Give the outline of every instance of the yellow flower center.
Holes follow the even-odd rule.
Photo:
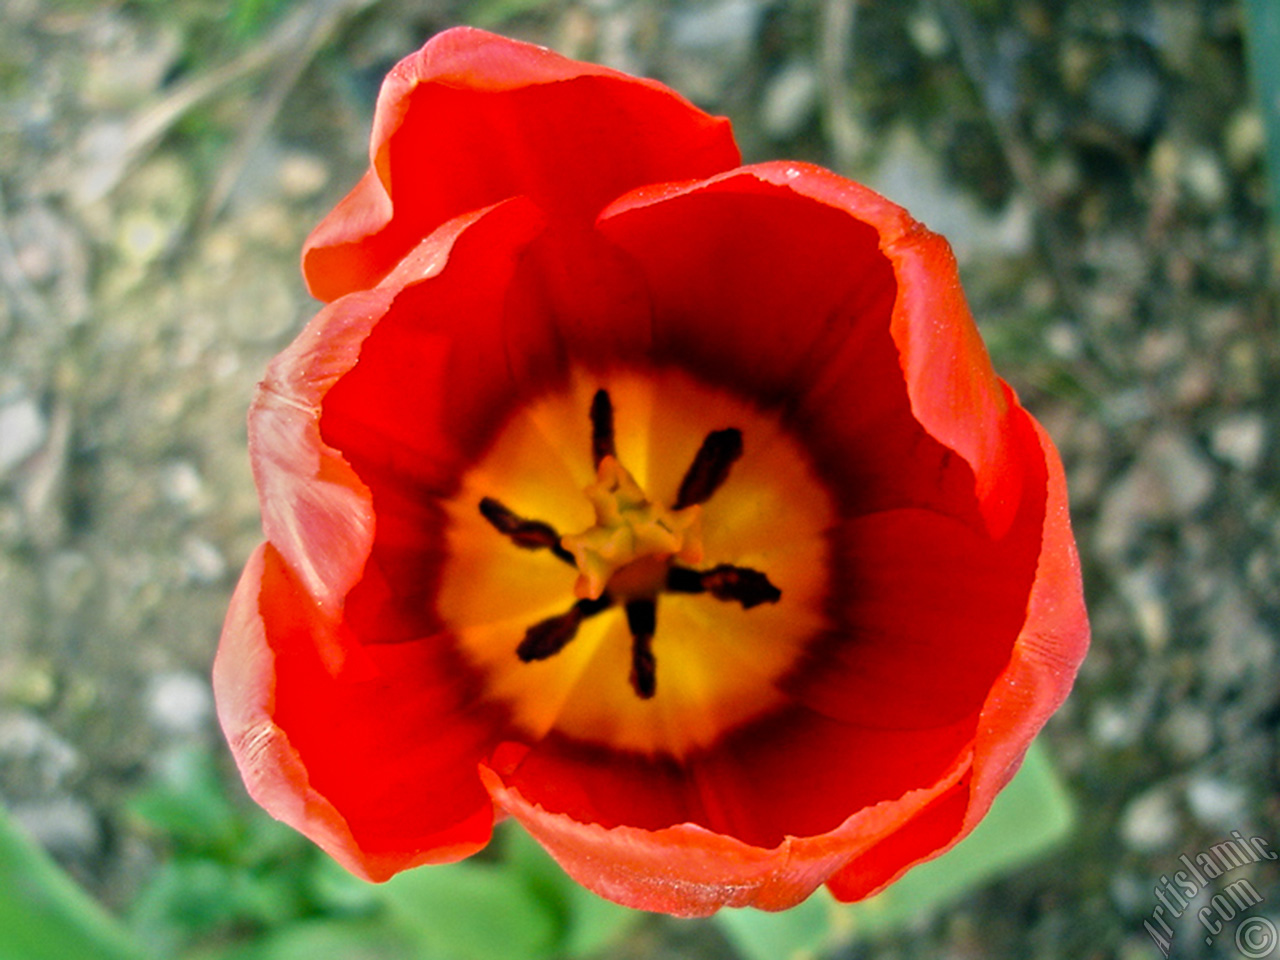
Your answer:
[[[616,749],[681,756],[713,744],[728,731],[787,702],[779,684],[827,623],[825,611],[833,505],[802,448],[772,414],[675,371],[613,371],[605,375],[575,374],[565,388],[542,396],[515,413],[448,503],[447,552],[435,603],[462,653],[481,676],[488,696],[508,706],[515,738],[533,741],[551,732]]]

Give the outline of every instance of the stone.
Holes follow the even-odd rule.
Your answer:
[[[760,126],[767,136],[778,141],[790,139],[799,134],[815,113],[818,100],[819,80],[811,63],[801,60],[796,60],[786,65],[772,77],[765,88],[760,111]]]
[[[282,193],[292,199],[308,199],[319,194],[328,183],[330,174],[328,166],[319,158],[311,154],[299,152],[291,152],[285,154],[280,160],[276,175]]]
[[[1160,738],[1174,756],[1184,760],[1196,760],[1208,753],[1214,742],[1213,720],[1204,709],[1191,704],[1180,703],[1173,706],[1160,728]]]
[[[674,14],[671,21],[669,35],[670,42],[676,49],[698,54],[711,54],[733,63],[744,61],[751,54],[764,10],[760,0],[720,0],[714,3],[685,8]]]
[[[1238,173],[1244,172],[1262,157],[1266,148],[1266,129],[1261,113],[1253,107],[1245,107],[1236,113],[1227,124],[1224,133],[1224,146],[1226,157],[1232,169]]]
[[[1136,742],[1139,731],[1137,719],[1132,711],[1117,703],[1105,701],[1097,705],[1092,712],[1089,726],[1091,739],[1096,743],[1107,748],[1121,748],[1129,746]]]
[[[185,670],[158,674],[152,678],[147,693],[147,712],[153,723],[164,733],[182,736],[191,736],[199,733],[207,727],[213,715],[213,701],[209,681]]]
[[[1144,853],[1153,853],[1166,850],[1181,833],[1179,818],[1171,797],[1164,788],[1153,788],[1133,799],[1125,808],[1120,817],[1120,834],[1126,845],[1132,849]]]
[[[1155,474],[1162,488],[1166,507],[1174,519],[1185,519],[1205,505],[1213,491],[1215,483],[1215,471],[1210,463],[1185,434],[1168,430],[1156,434],[1144,447],[1141,454]]]
[[[1226,201],[1230,192],[1223,162],[1213,150],[1204,146],[1196,146],[1188,149],[1183,155],[1179,175],[1179,181],[1190,199],[1206,210],[1218,210]]]
[[[1089,89],[1088,100],[1093,113],[1098,119],[1132,139],[1143,139],[1153,132],[1159,120],[1162,95],[1161,79],[1150,66],[1135,58],[1130,58],[1107,67],[1093,81]]]
[[[93,855],[101,849],[102,839],[101,829],[88,803],[72,797],[62,797],[37,803],[16,804],[11,811],[14,821],[45,849],[55,856],[65,859],[78,859]]]
[[[1247,813],[1247,793],[1242,787],[1217,778],[1197,776],[1187,784],[1186,793],[1189,809],[1197,821],[1206,828],[1228,831],[1242,827]]]
[[[33,796],[45,795],[60,788],[68,777],[79,765],[80,759],[77,751],[42,721],[24,710],[0,715],[0,766],[6,767],[4,783],[20,783]]]
[[[37,403],[29,397],[20,396],[0,405],[0,479],[4,478],[11,470],[38,451],[44,443],[47,432],[47,421]]]
[[[758,0],[718,0],[708,4],[679,9],[671,14],[668,23],[665,61],[669,78],[678,89],[696,103],[713,104],[725,96],[738,73],[749,63],[763,18],[764,4]]]
[[[1211,451],[1219,458],[1240,470],[1248,472],[1254,470],[1261,461],[1266,445],[1266,420],[1259,414],[1250,412],[1231,415],[1223,418],[1213,429],[1210,436]]]
[[[161,495],[170,503],[182,507],[191,514],[199,513],[208,506],[209,496],[204,482],[196,466],[187,460],[169,462],[162,468],[159,484]]]
[[[210,541],[202,537],[191,536],[184,539],[182,546],[182,563],[184,572],[189,581],[202,585],[211,585],[222,581],[228,570],[227,562],[221,551]]]

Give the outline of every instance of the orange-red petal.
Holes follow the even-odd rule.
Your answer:
[[[271,367],[250,415],[251,447],[268,542],[251,560],[233,600],[214,673],[221,719],[250,791],[270,812],[303,830],[357,873],[377,880],[412,865],[464,857],[486,843],[496,807],[522,821],[574,877],[604,896],[635,907],[696,916],[725,906],[790,907],[825,881],[839,899],[862,898],[969,833],[1020,763],[1028,744],[1065,696],[1089,641],[1061,468],[1052,445],[993,371],[964,300],[948,245],[883,198],[823,169],[785,162],[740,168],[727,124],[700,112],[666,88],[488,34],[462,28],[442,34],[392,71],[378,103],[368,174],[310,237],[303,264],[312,292],[332,301]],[[757,405],[803,446],[832,498],[830,601],[806,614],[829,626],[773,693],[791,699],[677,758],[584,746],[555,731],[540,739],[510,721],[436,605],[456,492],[515,410],[585,371],[600,375],[667,365]]]
[[[967,788],[939,801],[907,830],[885,838],[881,845],[845,866],[827,885],[839,900],[854,901],[878,892],[920,861],[939,855],[968,835],[988,811],[997,794],[1015,775],[1033,738],[1066,697],[1088,648],[1090,632],[1083,597],[1079,561],[1070,525],[1064,473],[1057,453],[1043,428],[1019,407],[1015,407],[1016,444],[1028,458],[1042,457],[1046,498],[1040,548],[1024,621],[1009,660],[992,685],[980,713],[973,749],[973,767]]]
[[[1010,410],[966,304],[949,246],[895,205],[862,186],[806,163],[774,162],[745,167],[703,181],[650,185],[618,199],[601,213],[600,229],[645,265],[655,300],[655,351],[667,350],[698,370],[752,384],[752,392],[788,403],[816,447],[828,446],[833,463],[851,446],[881,450],[871,463],[901,463],[909,456],[933,456],[927,485],[912,490],[909,476],[896,478],[900,504],[926,499],[924,505],[961,513],[957,498],[973,497],[992,536],[1002,536],[1018,509],[1020,473],[1008,467]],[[864,511],[886,507],[871,477],[857,475],[869,463],[846,460],[837,487],[855,489]],[[904,413],[943,449],[957,453],[972,473],[967,477],[947,466],[944,457],[919,451]]]
[[[438,653],[421,644],[378,648],[376,658],[366,655],[340,635],[344,627],[323,614],[269,542],[251,556],[232,601],[214,667],[214,685],[220,721],[249,792],[269,813],[311,837],[352,872],[379,881],[411,866],[457,860],[486,845],[493,823],[493,809],[477,777],[476,764],[491,747],[495,719],[467,700],[465,687],[450,682],[448,668],[428,662]],[[340,644],[346,655],[338,665],[325,653]]]
[[[725,906],[783,910],[805,899],[848,859],[898,829],[961,778],[968,757],[958,760],[934,782],[895,799],[853,811],[845,821],[828,833],[814,838],[786,838],[772,848],[762,848],[688,822],[649,831],[628,825],[604,826],[545,809],[506,782],[503,776],[486,765],[481,776],[498,806],[522,823],[574,879],[606,898],[631,907],[685,916],[706,916]]]
[[[415,243],[451,218],[517,195],[528,195],[554,220],[573,217],[589,223],[599,209],[623,192],[646,183],[705,176],[736,166],[740,159],[727,121],[706,115],[665,86],[594,65],[571,61],[546,49],[461,26],[438,35],[390,71],[379,97],[371,143],[371,170],[311,235],[303,253],[303,267],[311,292],[324,301],[376,284]]]

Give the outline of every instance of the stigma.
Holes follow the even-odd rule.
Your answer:
[[[574,594],[582,599],[597,600],[606,590],[619,599],[655,596],[663,588],[671,562],[700,563],[703,557],[699,505],[672,510],[649,500],[626,468],[613,455],[607,455],[599,463],[596,482],[583,491],[595,510],[596,524],[579,533],[561,538],[560,545],[573,556],[579,572]]]

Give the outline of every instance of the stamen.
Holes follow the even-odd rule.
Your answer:
[[[498,501],[488,496],[481,500],[479,507],[481,513],[492,526],[519,547],[525,549],[549,549],[556,557],[572,566],[576,566],[576,561],[572,553],[561,546],[560,536],[554,528],[546,523],[522,518]]]
[[[603,389],[598,389],[594,396],[590,410],[590,418],[592,426],[592,453],[594,466],[598,469],[603,459],[607,456],[616,457],[615,439],[612,402],[609,393]]]
[[[560,652],[575,638],[583,620],[623,601],[632,641],[630,683],[637,696],[648,701],[656,694],[656,660],[653,650],[659,592],[709,594],[718,600],[738,602],[744,609],[780,601],[781,592],[762,571],[725,564],[703,571],[675,564],[701,562],[700,508],[725,482],[731,469],[743,454],[743,433],[735,427],[709,432],[682,480],[675,503],[669,511],[651,502],[617,458],[613,406],[608,391],[602,388],[595,392],[590,409],[592,459],[598,472],[597,482],[585,490],[596,511],[596,524],[581,533],[564,538],[548,523],[522,518],[494,498],[484,497],[479,511],[492,526],[519,547],[532,550],[545,549],[581,571],[576,591],[580,599],[567,611],[529,626],[515,653],[523,663],[546,660]]]
[[[763,603],[777,603],[781,597],[781,590],[771,583],[766,574],[752,569],[725,564],[721,564],[707,571],[699,571],[674,566],[667,572],[666,589],[671,592],[692,594],[707,593],[722,601],[737,601],[745,609],[750,609]]]
[[[743,443],[741,431],[735,428],[712,431],[705,439],[681,483],[674,509],[679,510],[689,506],[706,502],[725,481],[732,466],[742,455]]]
[[[656,626],[656,601],[650,597],[629,601],[625,607],[629,629],[632,635],[632,666],[629,679],[635,693],[642,699],[651,699],[656,693],[656,660],[652,651],[652,644]]]
[[[608,608],[614,600],[606,594],[596,600],[580,600],[564,614],[549,618],[529,627],[516,652],[519,659],[526,663],[548,659],[562,650],[575,636],[583,620]]]

